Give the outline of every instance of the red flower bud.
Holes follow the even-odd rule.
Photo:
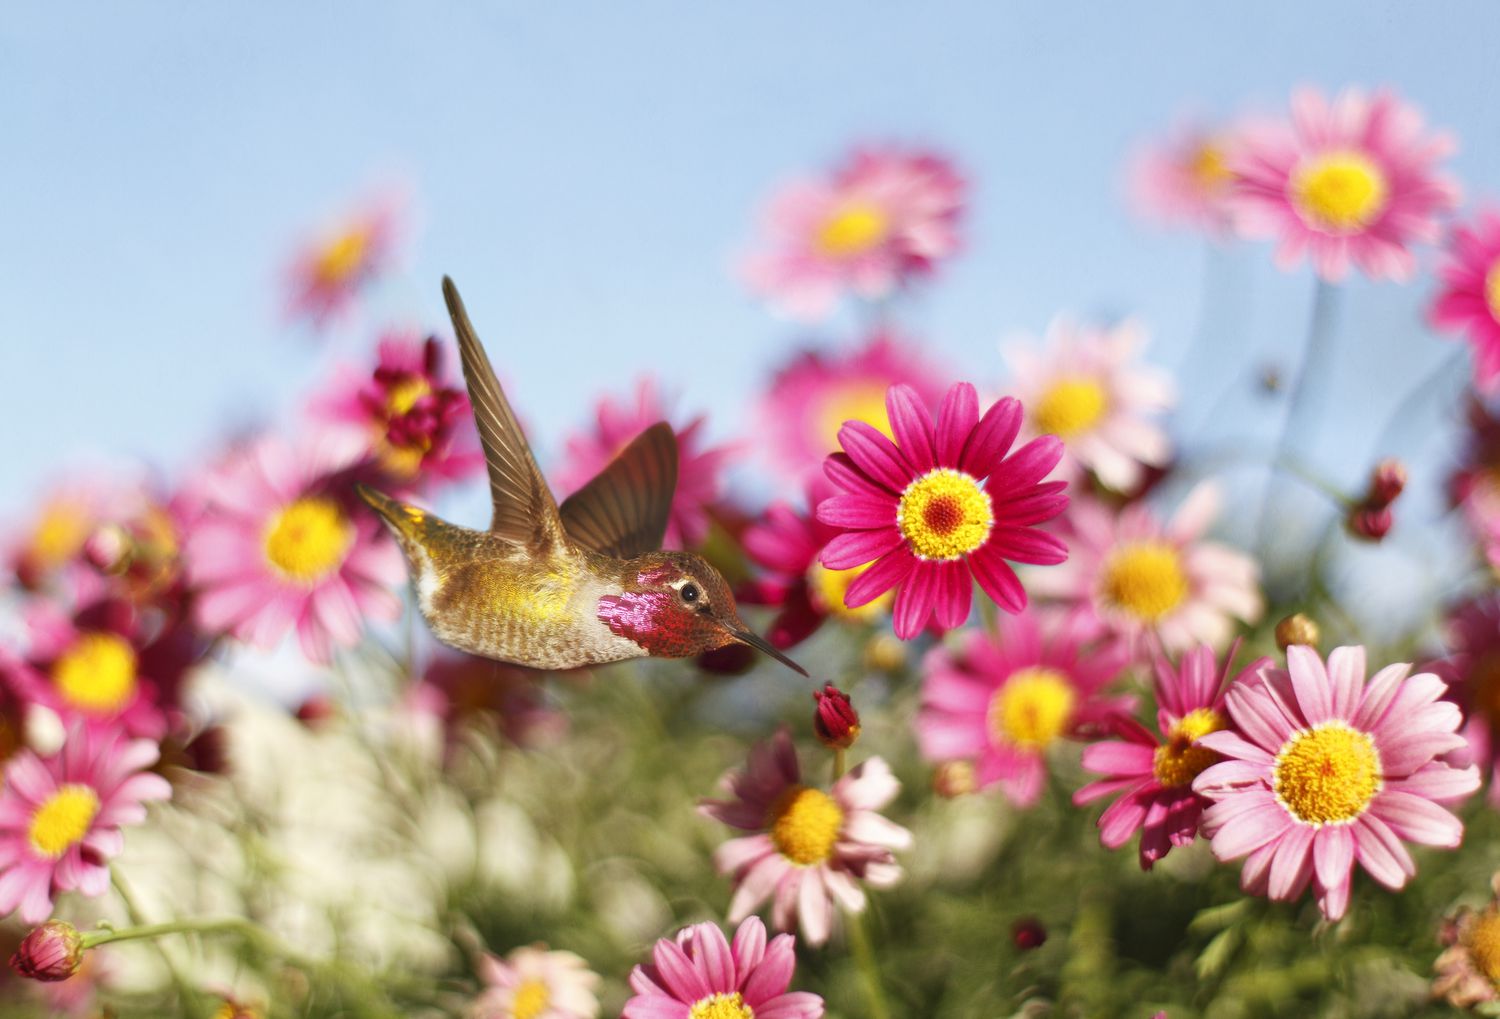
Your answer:
[[[1377,542],[1385,537],[1393,525],[1393,514],[1388,507],[1377,508],[1363,505],[1354,508],[1347,519],[1346,526],[1351,535],[1368,541]]]
[[[53,919],[35,928],[26,935],[10,961],[11,967],[21,976],[45,982],[54,982],[68,979],[79,969],[83,955],[82,937],[75,927],[68,922]]]
[[[1047,931],[1044,925],[1035,917],[1024,917],[1014,923],[1012,929],[1012,938],[1016,948],[1024,951],[1039,948],[1044,944],[1047,938]]]
[[[1365,505],[1373,509],[1380,509],[1390,506],[1402,492],[1407,482],[1407,472],[1403,463],[1395,458],[1386,458],[1378,463],[1372,471],[1370,483]]]
[[[813,693],[817,705],[814,720],[815,733],[820,742],[831,749],[847,749],[854,744],[860,733],[859,715],[850,702],[849,697],[831,684],[826,684],[824,690]]]

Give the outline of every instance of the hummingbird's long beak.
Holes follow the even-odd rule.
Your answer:
[[[805,677],[810,676],[803,668],[780,651],[759,635],[746,629],[730,629],[729,633],[735,640],[758,650],[772,657]]]

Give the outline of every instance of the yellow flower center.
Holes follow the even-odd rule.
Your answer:
[[[727,993],[719,993],[713,994],[694,1003],[689,1014],[689,1019],[754,1019],[754,1012],[743,1000],[742,996],[739,992]]]
[[[1315,827],[1330,823],[1348,823],[1361,815],[1382,786],[1380,759],[1372,738],[1340,721],[1330,721],[1293,735],[1281,748],[1273,763],[1273,789],[1278,800],[1298,820]]]
[[[1026,749],[1043,749],[1062,735],[1071,717],[1076,700],[1076,692],[1064,674],[1054,669],[1032,666],[1013,673],[992,699],[988,714],[989,728],[997,741]]]
[[[817,600],[825,611],[837,616],[858,621],[872,620],[888,610],[894,598],[894,591],[887,592],[861,606],[852,608],[845,605],[844,598],[851,583],[874,563],[870,563],[845,570],[831,570],[815,562],[809,573],[809,579]]]
[[[1122,546],[1108,558],[1103,573],[1103,595],[1110,604],[1148,623],[1154,623],[1181,604],[1187,595],[1189,586],[1178,551],[1171,545],[1158,542],[1141,542]]]
[[[937,468],[911,482],[902,493],[897,511],[897,524],[912,550],[920,558],[931,560],[949,560],[956,559],[982,546],[989,536],[994,522],[991,500],[977,480],[962,472],[949,468]]]
[[[41,568],[48,569],[61,565],[79,552],[89,535],[91,523],[90,517],[73,504],[63,501],[55,501],[44,509],[33,530],[29,544],[30,555]]]
[[[1089,378],[1073,377],[1060,379],[1045,392],[1033,409],[1033,421],[1038,432],[1053,434],[1065,440],[1077,437],[1092,428],[1109,409],[1108,395],[1098,381]]]
[[[1227,721],[1223,716],[1209,708],[1199,708],[1191,712],[1172,726],[1167,741],[1155,751],[1154,772],[1159,783],[1164,787],[1173,788],[1190,784],[1198,774],[1219,760],[1219,755],[1208,748],[1194,745],[1204,735],[1227,728]]]
[[[326,246],[317,259],[315,270],[317,276],[323,283],[334,284],[343,282],[357,271],[364,259],[370,238],[364,229],[355,229],[344,234]]]
[[[327,497],[306,496],[292,502],[273,517],[266,533],[265,552],[270,563],[287,578],[305,584],[313,584],[342,564],[355,536],[354,527],[336,503]]]
[[[1497,259],[1490,267],[1485,278],[1485,297],[1487,306],[1493,318],[1500,322],[1500,259]]]
[[[1355,232],[1369,226],[1385,208],[1389,195],[1388,183],[1382,170],[1363,153],[1347,152],[1317,157],[1296,170],[1290,180],[1291,197],[1300,214],[1310,225],[1329,232]]]
[[[800,785],[790,787],[772,807],[769,826],[772,842],[782,855],[796,864],[804,866],[821,863],[831,856],[844,816],[842,809],[830,796],[818,790]]]
[[[894,438],[885,403],[886,385],[872,381],[851,385],[836,393],[826,401],[817,417],[814,440],[817,445],[830,451],[838,449],[837,435],[844,422],[858,420],[869,424],[888,438]]]
[[[1475,964],[1491,982],[1500,985],[1500,915],[1493,907],[1485,910],[1479,915],[1464,937],[1463,942]]]
[[[543,981],[531,979],[522,982],[516,991],[512,1006],[513,1019],[536,1019],[548,1006],[550,999],[548,987]]]
[[[1228,167],[1221,148],[1211,142],[1204,142],[1198,147],[1189,164],[1190,173],[1200,190],[1206,193],[1217,193],[1223,190],[1235,175]]]
[[[870,203],[855,203],[845,206],[823,224],[817,236],[818,247],[826,255],[838,258],[859,255],[877,246],[886,238],[890,225],[888,217],[882,209]]]
[[[41,805],[33,816],[28,832],[30,844],[37,853],[52,859],[60,858],[69,848],[84,838],[100,808],[98,796],[93,789],[84,785],[68,784],[61,787]]]
[[[82,633],[52,666],[52,678],[57,691],[70,705],[88,712],[107,714],[117,711],[127,703],[135,693],[137,682],[137,656],[131,644],[116,634],[104,632]]]
[[[388,391],[386,402],[387,412],[390,417],[397,417],[408,413],[420,399],[432,392],[431,386],[424,376],[412,376],[396,382]]]

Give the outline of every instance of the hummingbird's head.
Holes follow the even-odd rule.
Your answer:
[[[604,595],[599,602],[597,616],[615,633],[635,641],[651,655],[661,657],[690,657],[737,642],[758,649],[805,676],[805,670],[748,628],[740,618],[729,586],[717,569],[700,556],[688,552],[662,551],[647,554],[629,562],[621,595]]]

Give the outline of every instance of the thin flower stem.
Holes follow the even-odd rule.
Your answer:
[[[841,748],[836,748],[833,752],[833,781],[836,782],[845,775],[846,767],[846,757],[845,750]]]
[[[209,1014],[197,991],[183,973],[172,955],[158,942],[153,942],[153,946],[162,960],[179,995],[184,1013],[190,1016],[204,1016]],[[111,882],[123,904],[132,924],[138,929],[154,926],[147,923],[139,902],[116,866],[110,866]]]
[[[242,933],[253,924],[243,918],[228,917],[224,918],[198,918],[120,928],[103,928],[82,934],[82,948],[89,949],[101,945],[130,940],[151,939],[179,933],[192,934],[207,934],[233,932],[237,931]]]
[[[864,980],[867,999],[869,1019],[889,1019],[890,1015],[881,984],[877,961],[863,924],[863,913],[847,914],[850,947]]]

